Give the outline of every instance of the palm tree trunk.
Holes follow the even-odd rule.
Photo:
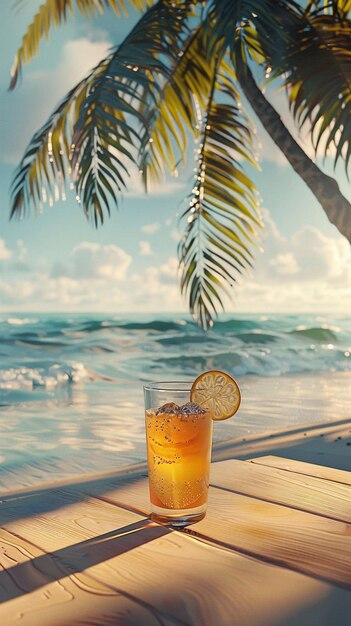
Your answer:
[[[323,173],[311,159],[305,153],[286,128],[277,112],[267,100],[257,85],[247,64],[242,68],[236,67],[239,82],[243,92],[265,129],[283,153],[297,174],[303,179],[323,208],[330,222],[334,224],[339,231],[343,235],[351,242],[351,205],[341,192],[337,183],[333,178]]]

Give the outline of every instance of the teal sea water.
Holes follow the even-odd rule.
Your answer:
[[[299,381],[312,374],[323,374],[323,380],[334,372],[351,372],[351,318],[331,318],[326,316],[292,315],[225,316],[206,335],[189,318],[178,315],[161,316],[157,315],[127,317],[94,315],[2,314],[0,322],[0,486],[33,484],[40,480],[91,471],[98,471],[141,460],[145,457],[142,386],[145,381],[191,379],[205,369],[224,369],[239,379],[244,389],[242,410],[236,419],[220,426],[214,435],[218,439],[264,431],[314,419],[315,413],[303,411],[303,407],[294,401],[290,380]],[[285,396],[279,396],[285,388],[289,410],[277,412],[274,407],[273,379],[277,395],[276,402],[281,408]],[[309,402],[322,409],[321,388],[317,386]]]

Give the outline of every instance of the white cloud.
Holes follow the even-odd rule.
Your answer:
[[[333,283],[337,280],[351,284],[351,249],[349,243],[342,236],[326,236],[315,227],[307,224],[289,238],[283,237],[274,224],[273,230],[268,222],[268,228],[266,237],[267,249],[263,255],[258,261],[257,268],[257,273],[265,276],[271,280],[283,280],[284,284],[297,282],[300,284],[308,282],[328,282]]]
[[[86,37],[67,41],[64,46],[62,52],[62,57],[58,67],[58,77],[65,89],[73,85],[75,81],[79,80],[99,62],[103,58],[107,55],[112,44],[106,38],[102,38],[98,41],[92,41]]]
[[[90,279],[95,278],[105,278],[117,280],[124,279],[129,266],[133,258],[119,247],[113,244],[103,245],[91,242],[82,242],[72,250],[71,256],[73,267],[73,277]]]
[[[5,261],[11,258],[13,254],[13,252],[7,247],[6,242],[2,239],[0,239],[0,261]]]
[[[284,275],[290,275],[298,273],[298,265],[295,256],[291,251],[286,253],[278,254],[274,259],[269,260],[269,265],[274,268],[277,274]]]
[[[350,278],[350,246],[346,239],[339,237],[328,237],[324,235],[317,229],[311,226],[307,226],[295,234],[292,238],[292,245],[303,269],[300,273],[307,280],[319,278],[321,279]]]
[[[166,180],[158,184],[151,185],[149,189],[149,195],[156,196],[168,196],[171,194],[176,194],[184,191],[187,187],[186,182],[177,181],[171,180]]]
[[[149,242],[145,241],[140,241],[139,244],[139,254],[142,256],[151,256],[154,254],[152,250]]]
[[[177,275],[179,263],[176,257],[172,257],[168,259],[168,261],[160,266],[160,274],[174,278],[177,276]]]
[[[47,269],[30,267],[24,278],[20,272],[0,280],[0,300],[2,307],[8,310],[79,311],[130,311],[134,310],[153,311],[184,311],[184,306],[179,291],[176,273],[176,259],[171,258],[159,266],[152,265],[137,273],[131,271],[132,258],[124,249],[112,244],[103,245],[90,242],[83,242],[72,249],[69,257]],[[17,257],[22,251],[17,251]],[[18,263],[15,257],[14,263]]]
[[[156,183],[150,184],[147,191],[147,195],[155,197],[164,196],[169,196],[169,194],[176,194],[184,191],[187,183],[183,182],[166,179],[157,184]],[[133,168],[128,161],[128,168],[130,175],[130,179],[133,183],[128,185],[128,189],[125,193],[127,197],[131,198],[145,196],[146,193],[142,181],[141,176],[136,167]]]
[[[296,232],[288,239],[284,238],[279,241],[280,248],[287,248],[295,258],[298,269],[293,275],[292,280],[307,281],[328,281],[332,284],[337,277],[343,279],[345,283],[351,279],[351,250],[350,245],[345,238],[339,235],[332,236],[328,236],[319,231],[316,227],[307,224]]]
[[[145,256],[144,268],[137,272],[127,251],[113,244],[102,245],[90,242],[82,242],[58,265],[45,269],[28,266],[26,273],[13,271],[2,275],[0,282],[0,301],[7,310],[95,311],[99,310],[120,312],[137,311],[185,311],[186,304],[180,295],[178,277],[178,262],[175,256],[164,259],[152,257],[153,265],[147,265]],[[327,236],[311,225],[306,225],[288,237],[282,235],[270,216],[266,211],[266,222],[265,251],[258,254],[254,271],[247,277],[243,277],[234,292],[234,302],[226,302],[227,310],[251,312],[329,312],[344,313],[349,311],[351,306],[351,256],[349,244],[339,235]],[[10,264],[15,266],[21,251],[14,249]],[[1,249],[10,250],[4,241]]]
[[[159,231],[161,227],[161,224],[158,222],[153,222],[155,223],[146,224],[141,227],[141,231],[147,234],[153,234]]]
[[[165,311],[184,311],[185,305],[180,294],[176,271],[172,271],[173,259],[168,259],[170,260],[161,267],[153,266],[148,267],[142,274],[133,274],[131,278],[131,284],[133,287],[134,310]]]
[[[349,244],[342,236],[327,236],[311,225],[306,225],[288,238],[283,236],[269,215],[266,221],[266,250],[257,257],[255,269],[247,280],[243,279],[235,294],[235,309],[243,311],[272,312],[334,312],[345,313],[351,305],[351,249]]]

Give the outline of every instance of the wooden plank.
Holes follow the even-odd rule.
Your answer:
[[[86,559],[90,565],[102,562],[104,557],[104,540],[93,542],[88,556],[86,550],[91,547],[81,541],[85,515],[89,517],[95,530],[99,530],[99,510],[102,504],[94,500],[77,504],[81,514],[72,520],[66,510],[72,502],[77,502],[77,494],[60,493],[50,490],[45,499],[45,508],[42,497],[22,497],[7,504],[3,504],[0,509],[2,521],[20,518],[33,526],[32,541],[24,540],[19,535],[2,528],[0,532],[0,564],[3,570],[0,574],[0,601],[7,604],[0,609],[0,624],[22,623],[36,626],[40,623],[69,625],[74,616],[78,620],[85,614],[96,624],[116,624],[118,619],[127,625],[144,624],[148,626],[159,626],[160,622],[172,626],[182,626],[182,622],[168,618],[160,611],[118,590],[90,575],[85,571]],[[121,534],[132,532],[145,524],[144,518],[128,511],[111,507],[110,517],[115,529],[116,520],[125,530]],[[49,549],[42,549],[40,538],[47,531],[50,535],[54,554],[48,554]],[[73,546],[56,554],[53,546],[59,545],[67,533]],[[165,530],[161,527],[155,527],[149,539],[162,535]],[[132,547],[128,536],[119,549],[128,551]],[[72,563],[75,553],[75,542],[79,542],[77,549],[79,559]],[[116,529],[111,538],[118,539],[119,533]],[[49,521],[49,531],[45,522],[45,514]],[[57,516],[57,505],[61,510],[61,516]],[[40,510],[44,507],[45,512],[43,518]],[[140,537],[139,541],[148,540]]]
[[[271,467],[273,467],[287,471],[314,477],[339,483],[351,486],[351,472],[304,462],[270,455],[250,459],[250,462]]]
[[[351,525],[329,519],[283,506],[214,488],[210,496],[210,505],[213,512],[195,526],[193,531],[211,540],[266,560],[339,584],[351,589]]]
[[[25,626],[38,626],[38,624],[65,626],[75,623],[84,624],[104,625],[122,623],[127,626],[142,624],[146,626],[159,626],[160,622],[168,626],[183,626],[176,620],[171,620],[161,612],[113,588],[83,571],[68,575],[67,569],[60,560],[4,530],[0,530],[0,564],[3,569],[0,573],[0,623],[7,626],[13,626],[18,623]]]
[[[230,490],[238,493],[299,509],[316,514],[351,523],[351,490],[350,486],[322,480],[318,478],[297,474],[273,467],[233,460],[229,460],[212,465],[210,481],[212,485]]]
[[[351,525],[297,509],[228,491],[224,488],[212,487],[210,491],[208,512],[204,520],[191,527],[189,532],[194,533],[201,538],[250,555],[285,566],[334,583],[351,587],[351,546],[350,541]],[[129,485],[124,485],[119,488],[106,492],[103,497],[105,501],[113,503],[125,503],[146,514],[150,511],[147,480],[145,479]],[[218,465],[226,465],[232,461],[227,461]],[[235,472],[229,474],[235,479]],[[250,466],[247,462],[238,462]]]
[[[230,460],[212,464],[210,482],[214,486],[223,488],[253,497],[284,505],[340,521],[351,522],[351,490],[349,486],[325,481],[317,478],[285,472],[284,470],[267,467],[245,461]],[[139,478],[136,482],[130,481],[114,488],[113,483],[107,484],[105,494],[101,495],[101,490],[95,491],[94,487],[87,488],[86,493],[121,506],[127,505],[133,507],[142,514],[147,514],[149,507],[148,483],[146,478]],[[82,491],[86,490],[83,484]]]
[[[146,522],[133,513],[93,499],[82,499],[77,503],[77,496],[68,492],[56,492],[47,495],[57,501],[57,507],[36,515],[22,517],[22,513],[38,510],[38,503],[19,499],[0,507],[7,520],[4,540],[14,545],[5,565],[8,571],[0,573],[0,589],[8,576],[23,593],[0,607],[0,622],[7,625],[36,626],[41,623],[47,626],[110,626],[120,624],[124,626],[199,626],[261,626],[267,624],[299,626],[303,623],[312,626],[330,626],[330,614],[339,626],[347,626],[351,607],[351,594],[345,590],[309,577],[238,554],[230,550],[207,545],[188,535]],[[26,550],[25,563],[14,552],[18,545]],[[57,593],[51,605],[52,588],[60,584],[62,600]],[[224,492],[213,490],[222,496]]]

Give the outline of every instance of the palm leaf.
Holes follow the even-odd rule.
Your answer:
[[[137,164],[137,154],[140,147],[140,138],[146,134],[144,130],[147,126],[148,104],[154,104],[159,90],[159,82],[169,75],[169,61],[174,53],[179,51],[178,42],[182,35],[183,27],[182,18],[187,15],[190,2],[165,3],[161,0],[149,9],[144,15],[125,40],[112,54],[103,71],[90,82],[87,98],[80,105],[74,130],[73,142],[75,146],[74,165],[78,172],[76,190],[87,216],[92,215],[96,224],[103,221],[104,212],[109,212],[109,199],[111,188],[120,191],[126,186],[126,178],[128,174],[125,163]],[[115,202],[118,197],[114,193],[112,197]]]
[[[30,61],[35,57],[39,50],[40,44],[44,36],[48,38],[52,26],[57,27],[66,21],[68,16],[73,15],[75,6],[81,14],[90,18],[98,12],[102,13],[108,8],[113,10],[118,16],[121,12],[126,12],[126,8],[124,0],[45,0],[39,8],[22,39],[22,43],[16,54],[11,71],[11,76],[10,89],[14,89],[21,73],[22,66]],[[132,7],[141,11],[151,4],[151,0],[129,0]]]
[[[285,50],[277,57],[274,47],[265,46],[266,58],[270,58],[273,69],[272,76],[283,78],[288,94],[292,114],[301,129],[306,122],[310,125],[311,136],[316,152],[324,142],[323,152],[326,157],[332,145],[335,149],[334,165],[342,156],[347,169],[351,154],[351,54],[350,46],[351,30],[351,22],[338,9],[337,5],[342,3],[333,3],[335,10],[325,10],[321,7],[313,8],[311,2],[311,9],[300,16],[299,21],[295,23]]]
[[[49,198],[50,204],[53,192],[57,185],[58,179],[62,186],[62,196],[65,197],[64,183],[69,169],[67,155],[69,155],[71,142],[70,138],[71,130],[70,116],[74,100],[79,97],[84,97],[86,90],[85,82],[81,80],[67,95],[54,111],[45,125],[34,134],[15,173],[11,187],[12,203],[10,217],[23,217],[32,201],[36,207]]]
[[[300,8],[296,0],[242,0],[238,3],[231,0],[210,0],[207,4],[205,25],[210,37],[210,54],[220,44],[224,52],[228,50],[233,55],[237,39],[241,36],[242,31],[251,27],[260,31],[261,38],[266,37],[274,41],[277,51],[282,46],[282,42],[286,40],[288,33],[286,25]]]
[[[31,198],[37,206],[43,194],[51,196],[56,184],[57,173],[62,180],[66,179],[71,170],[76,189],[76,195],[87,217],[92,217],[96,224],[101,223],[105,212],[110,212],[111,199],[116,204],[118,192],[125,188],[128,175],[127,163],[135,164],[137,151],[142,134],[140,127],[145,128],[145,101],[154,103],[158,85],[154,77],[168,75],[169,67],[165,61],[177,42],[183,27],[180,19],[190,3],[185,1],[175,6],[165,4],[161,0],[145,13],[120,46],[92,70],[89,75],[74,88],[54,112],[48,121],[34,136],[20,164],[12,186],[13,203],[11,214],[20,216],[28,209]]]
[[[252,151],[252,134],[247,120],[238,106],[239,96],[234,86],[234,76],[222,63],[217,74],[217,66],[213,67],[212,87],[208,100],[204,124],[198,152],[197,169],[193,190],[189,198],[189,205],[183,215],[187,223],[184,236],[179,246],[179,254],[181,270],[181,290],[188,296],[191,313],[204,329],[212,325],[219,308],[223,308],[223,296],[226,292],[226,286],[232,286],[242,272],[252,265],[253,258],[252,249],[256,243],[257,231],[261,224],[254,185],[244,172],[241,163],[243,158],[251,164],[255,164]]]
[[[188,144],[188,133],[199,135],[202,111],[210,89],[211,81],[211,66],[208,62],[203,43],[203,35],[201,25],[188,35],[183,44],[181,52],[179,46],[172,55],[170,69],[166,81],[156,95],[155,103],[149,109],[145,131],[141,144],[141,151],[140,168],[143,173],[144,184],[147,189],[151,180],[159,181],[167,168],[171,173],[176,169],[179,163],[184,163]]]

